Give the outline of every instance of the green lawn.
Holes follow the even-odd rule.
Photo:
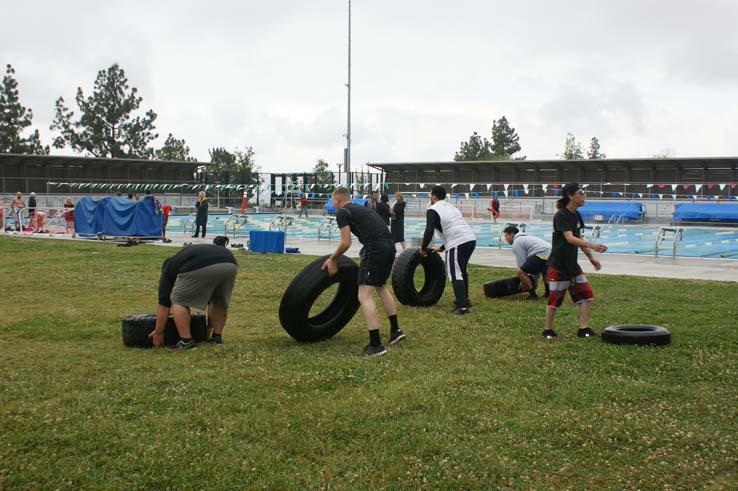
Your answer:
[[[0,237],[0,272],[3,282],[0,316],[0,489],[399,489],[738,489],[738,284],[590,275],[596,297],[592,311],[594,329],[617,323],[660,324],[672,330],[672,344],[664,348],[623,347],[575,338],[577,313],[568,298],[556,320],[559,341],[541,339],[544,304],[525,302],[522,295],[495,300],[483,297],[482,282],[511,275],[511,270],[471,267],[473,315],[457,318],[448,315],[453,297],[449,287],[439,305],[425,310],[399,306],[400,323],[409,338],[380,359],[363,359],[357,355],[368,341],[361,313],[334,339],[313,345],[297,345],[280,327],[277,313],[282,291],[311,256],[237,253],[240,269],[223,345],[182,352],[125,348],[121,340],[121,317],[154,311],[160,263],[176,249],[150,246],[118,248],[111,244]],[[383,338],[387,336],[388,322],[383,318]]]

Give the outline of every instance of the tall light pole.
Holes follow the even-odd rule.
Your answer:
[[[347,121],[346,142],[346,146],[344,158],[345,162],[345,170],[347,175],[346,184],[347,189],[351,189],[352,180],[351,177],[351,0],[349,0],[348,5],[348,81],[346,85],[347,89]]]

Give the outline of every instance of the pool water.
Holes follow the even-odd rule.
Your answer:
[[[738,259],[738,229],[719,227],[683,227],[683,238],[677,248],[676,256]],[[600,225],[600,237],[593,240],[608,245],[608,253],[639,254],[654,254],[657,235],[660,227],[656,225]],[[500,241],[503,223],[495,223],[489,220],[475,220],[470,222],[477,236],[477,247],[510,247],[504,240]],[[319,226],[324,216],[311,216],[307,219],[292,216],[292,224],[286,228],[288,236],[310,239],[317,239]],[[238,230],[236,235],[246,237],[251,230],[268,230],[276,214],[250,214],[247,219],[247,223]],[[422,237],[426,220],[418,218],[405,218],[405,237],[409,246],[412,237]],[[526,233],[542,238],[551,241],[551,222],[526,222]],[[208,222],[208,233],[212,235],[225,233],[226,222],[231,215],[210,215]],[[167,231],[183,232],[187,215],[170,215]],[[671,255],[672,249],[670,241],[665,241],[661,245],[659,255]],[[333,239],[338,237],[334,232]]]

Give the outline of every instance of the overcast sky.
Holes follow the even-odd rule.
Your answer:
[[[352,5],[352,162],[354,170],[366,162],[448,161],[475,130],[488,138],[493,120],[505,115],[520,137],[522,153],[530,159],[557,158],[569,131],[586,147],[595,135],[608,157],[650,157],[667,149],[675,156],[738,156],[738,3],[734,0],[505,1],[489,0],[353,0]],[[208,149],[220,145],[230,150],[252,146],[262,172],[310,171],[320,157],[330,162],[332,171],[342,159],[346,133],[348,0],[194,1],[9,1],[3,2],[0,35],[0,63],[14,66],[23,105],[32,108],[44,144],[51,144],[55,101],[61,95],[78,115],[74,97],[78,86],[89,96],[97,72],[118,61],[143,98],[142,109],[157,112],[158,148],[168,133],[185,140],[198,160],[209,161]]]

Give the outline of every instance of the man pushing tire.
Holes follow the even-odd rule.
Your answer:
[[[180,349],[190,349],[195,347],[190,330],[191,307],[208,310],[207,334],[211,336],[208,341],[218,344],[222,342],[222,333],[227,317],[229,304],[237,273],[237,263],[232,253],[222,245],[200,244],[184,248],[163,262],[159,285],[159,299],[156,311],[156,328],[149,334],[156,348],[164,345],[164,329],[171,309],[180,340],[173,348]]]
[[[377,292],[390,322],[390,344],[395,344],[404,339],[406,335],[399,329],[394,299],[386,284],[391,272],[395,256],[395,246],[390,233],[382,218],[372,209],[352,203],[349,191],[344,188],[338,188],[332,192],[332,203],[336,210],[336,223],[340,232],[340,241],[332,255],[325,260],[323,268],[328,270],[329,276],[335,275],[338,271],[336,262],[339,257],[351,247],[351,232],[355,235],[362,244],[358,283],[359,284],[358,297],[367,325],[370,341],[363,351],[362,356],[383,356],[387,351],[381,341],[377,311],[372,296],[373,291]]]

